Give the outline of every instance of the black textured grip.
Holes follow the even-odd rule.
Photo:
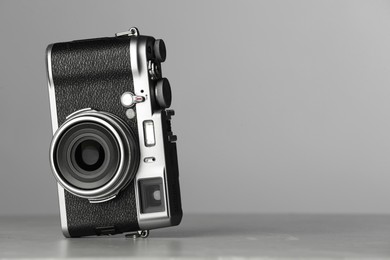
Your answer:
[[[134,92],[130,61],[129,44],[130,39],[127,37],[119,38],[103,38],[54,44],[52,48],[51,64],[56,98],[58,125],[62,124],[68,115],[83,108],[90,108],[111,113],[120,117],[129,124],[138,139],[136,119],[129,120],[125,115],[126,109],[120,105],[120,96],[127,91]],[[88,200],[73,195],[65,191],[68,230],[71,236],[76,236],[96,235],[108,233],[119,233],[138,230],[137,215],[133,181],[113,200],[97,204],[90,204]]]

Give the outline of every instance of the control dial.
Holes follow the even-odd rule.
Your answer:
[[[166,49],[164,41],[161,39],[157,39],[154,43],[154,49],[155,57],[158,62],[164,62],[166,58]]]
[[[163,78],[157,81],[155,88],[155,95],[157,104],[163,109],[168,108],[170,107],[172,100],[172,96],[170,84],[168,80],[169,79]]]

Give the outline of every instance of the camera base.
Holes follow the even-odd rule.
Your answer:
[[[149,235],[149,230],[140,230],[138,231],[126,234],[125,237],[127,238],[131,238],[135,239],[140,238],[147,238]]]

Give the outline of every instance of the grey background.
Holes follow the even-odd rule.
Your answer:
[[[48,149],[51,137],[51,128],[44,55],[46,46],[53,42],[112,35],[136,25],[142,33],[164,38],[168,49],[168,57],[163,69],[173,88],[173,107],[177,113],[173,122],[174,130],[179,138],[178,144],[184,212],[223,212],[368,213],[390,213],[390,72],[390,3],[386,1],[114,1],[29,1],[0,1],[0,168],[0,214],[56,214],[58,209],[55,181],[50,172],[48,161]]]

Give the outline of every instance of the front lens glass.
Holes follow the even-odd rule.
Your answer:
[[[108,183],[114,176],[119,166],[121,157],[119,145],[113,133],[105,125],[90,121],[84,121],[70,126],[60,137],[55,149],[56,162],[56,166],[61,177],[72,186],[81,189],[96,189]]]
[[[87,140],[80,142],[77,146],[74,153],[76,165],[85,171],[89,172],[94,171],[101,167],[103,163],[105,158],[105,154],[103,146],[97,141],[95,140]]]

